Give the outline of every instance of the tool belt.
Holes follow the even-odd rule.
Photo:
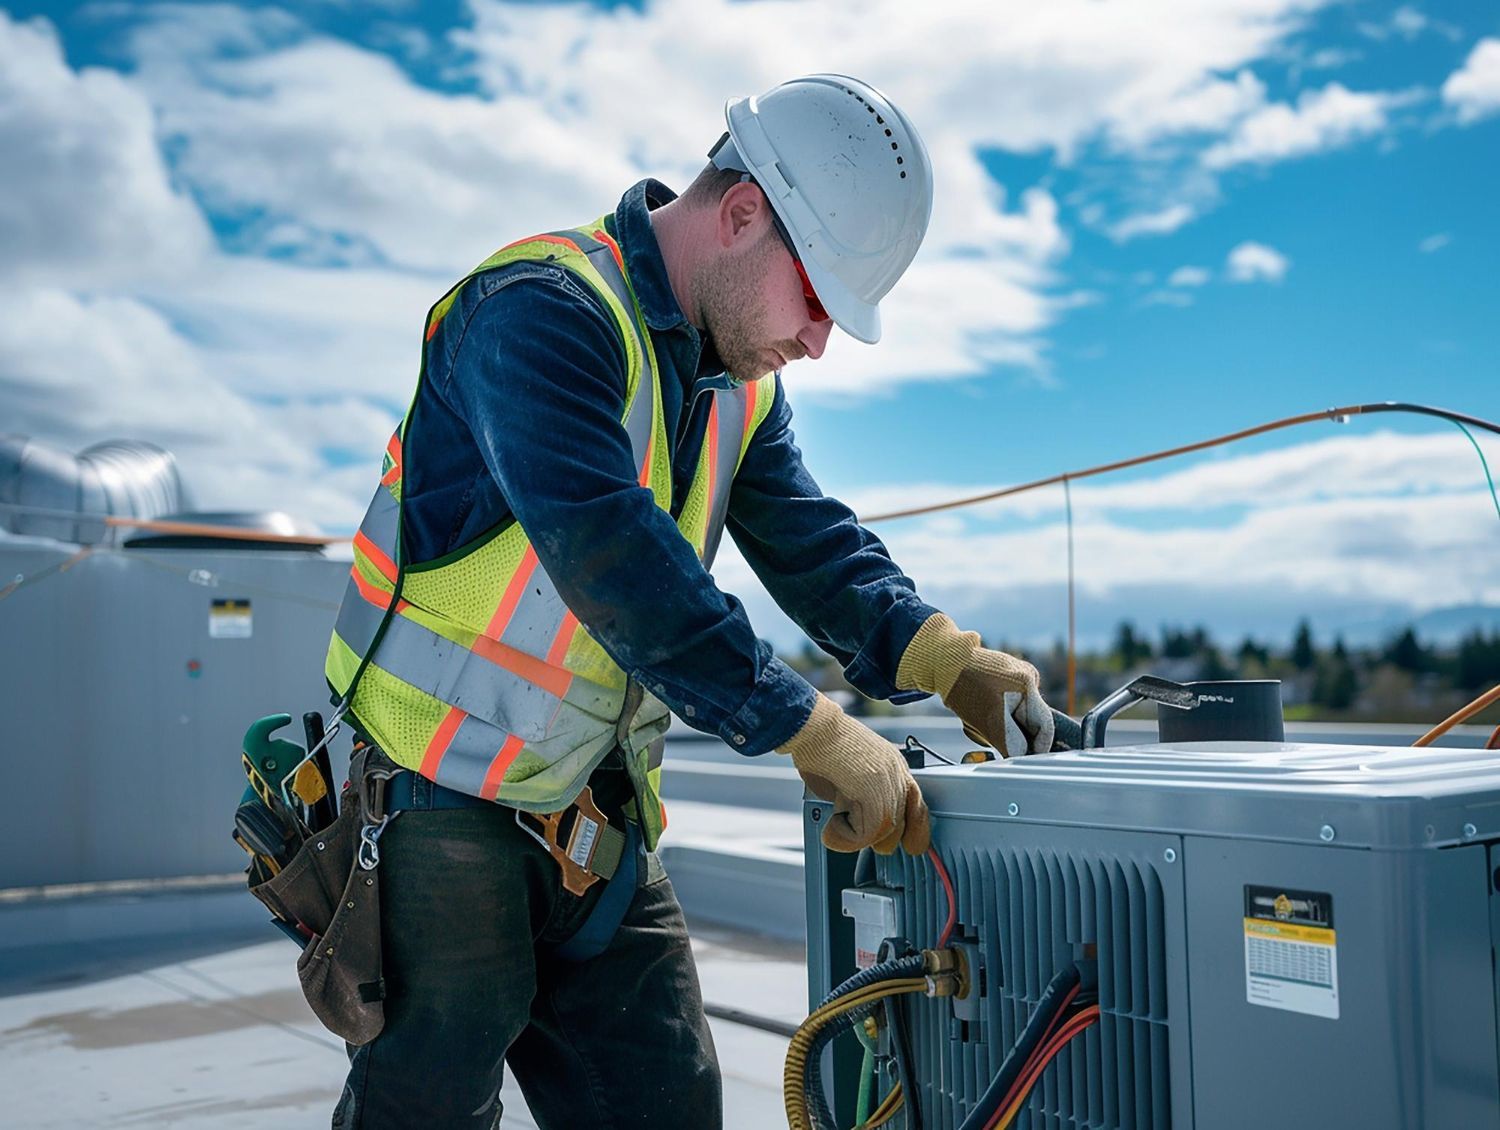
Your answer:
[[[389,818],[371,788],[379,789],[385,778],[367,772],[372,746],[355,748],[336,820],[327,827],[305,838],[293,858],[270,879],[251,886],[251,892],[270,909],[278,926],[305,944],[297,965],[299,980],[309,1005],[325,1027],[354,1046],[368,1043],[383,1029],[385,986],[382,974],[377,841]]]
[[[646,854],[638,826],[621,812],[612,823],[596,800],[593,785],[586,786],[572,804],[552,814],[513,810],[517,826],[540,844],[559,867],[563,889],[580,898],[602,880],[603,888],[580,928],[554,951],[559,958],[572,962],[587,961],[607,948],[631,904],[638,884],[662,873],[655,856]],[[376,750],[367,771],[390,772],[382,797],[384,814],[393,819],[401,812],[477,807],[494,810],[496,803],[441,786],[415,772],[400,768]],[[605,809],[617,811],[607,800],[614,789],[604,781]]]
[[[572,804],[554,813],[536,813],[514,809],[516,825],[544,848],[561,870],[564,889],[580,897],[596,882],[611,879],[619,870],[628,840],[627,832],[618,826],[623,820],[612,823],[596,803],[592,788],[586,785]],[[473,807],[494,809],[497,803],[443,787],[416,773],[385,763],[395,770],[384,791],[384,811],[392,816],[407,810],[438,810]]]

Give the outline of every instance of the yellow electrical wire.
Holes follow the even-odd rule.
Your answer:
[[[887,1123],[904,1106],[904,1098],[901,1086],[898,1082],[864,1123],[856,1130],[876,1130]]]
[[[1500,684],[1483,694],[1424,734],[1413,743],[1414,748],[1427,746],[1456,726],[1477,714],[1493,703],[1500,700]]]
[[[790,1130],[812,1130],[805,1090],[805,1075],[811,1045],[820,1030],[833,1018],[872,1002],[896,995],[926,991],[925,977],[913,977],[877,982],[821,1006],[804,1021],[790,1040],[784,1068],[783,1082],[784,1104]]]

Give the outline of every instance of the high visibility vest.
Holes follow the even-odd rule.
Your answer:
[[[619,667],[566,606],[519,522],[504,522],[442,558],[422,563],[403,562],[401,553],[402,441],[413,420],[410,409],[388,445],[381,479],[354,541],[354,560],[326,660],[326,679],[339,701],[355,685],[349,708],[356,724],[396,762],[446,787],[528,811],[553,812],[572,803],[597,765],[618,744],[637,796],[643,837],[653,848],[666,822],[660,799],[660,740],[669,725],[669,709]],[[628,362],[623,422],[636,460],[637,480],[668,513],[672,505],[672,467],[662,410],[661,379],[648,326],[637,304],[620,250],[601,221],[583,228],[531,237],[500,249],[445,294],[427,315],[426,340],[430,342],[464,282],[478,274],[528,260],[563,267],[594,290],[614,319]],[[713,391],[708,426],[676,527],[709,567],[722,534],[734,474],[773,401],[775,376]],[[427,369],[425,347],[419,385]]]

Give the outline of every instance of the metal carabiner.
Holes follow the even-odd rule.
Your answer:
[[[379,822],[364,825],[360,832],[360,843],[357,849],[356,858],[361,869],[368,871],[373,870],[378,866],[380,858],[378,842],[388,826],[401,812],[384,815]]]

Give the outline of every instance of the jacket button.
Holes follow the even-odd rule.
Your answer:
[[[694,706],[690,704],[686,704],[684,707],[684,715],[689,718],[696,716],[696,711]]]
[[[735,734],[731,737],[734,745],[741,746],[745,743],[746,739],[744,735],[740,734]]]

